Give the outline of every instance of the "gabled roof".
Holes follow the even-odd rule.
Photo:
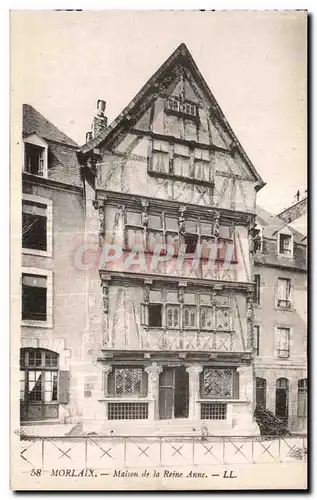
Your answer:
[[[242,147],[239,141],[230,126],[224,114],[218,104],[210,89],[198,68],[186,45],[183,42],[161,66],[126,107],[108,127],[92,140],[79,149],[82,154],[88,153],[110,137],[115,130],[119,127],[127,116],[133,114],[135,109],[149,93],[157,92],[157,85],[164,75],[166,73],[170,71],[172,67],[180,63],[188,67],[199,83],[202,89],[208,97],[211,105],[216,111],[219,118],[231,137],[243,159],[244,159],[259,184],[259,189],[265,185],[263,180],[256,170],[254,166]]]
[[[48,120],[32,106],[28,104],[23,104],[23,122],[22,126],[23,132],[23,137],[29,136],[30,134],[35,133],[42,138],[47,140],[52,141],[74,147],[79,147],[76,143]]]
[[[262,232],[264,238],[272,239],[276,239],[278,231],[282,230],[284,227],[288,227],[293,234],[294,240],[297,243],[303,244],[303,234],[302,234],[294,229],[288,224],[285,224],[285,222],[274,215],[265,210],[264,208],[257,205],[256,208],[257,219],[257,223],[263,228],[263,234]]]

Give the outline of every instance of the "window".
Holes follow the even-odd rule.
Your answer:
[[[197,108],[195,104],[190,103],[186,102],[182,102],[175,98],[170,98],[166,100],[165,101],[165,109],[169,111],[180,113],[193,116],[196,117],[197,115]]]
[[[152,151],[148,158],[148,173],[155,176],[172,177],[176,177],[191,183],[198,183],[209,186],[214,184],[214,178],[213,174],[214,170],[213,163],[215,152],[203,147],[197,147],[176,143],[153,139],[152,146]],[[195,115],[186,115],[190,117]]]
[[[215,300],[211,294],[207,294],[186,292],[182,294],[183,304],[181,308],[181,302],[178,291],[164,289],[162,290],[150,290],[149,295],[149,303],[145,302],[141,303],[141,324],[148,327],[155,328],[164,327],[168,329],[180,329],[195,330],[199,328],[206,331],[231,331],[232,325],[232,309],[229,297],[219,295]]]
[[[290,299],[291,295],[291,281],[290,279],[282,278],[278,278],[277,297],[277,306],[280,307],[289,308],[291,307],[291,303]]]
[[[158,304],[149,304],[149,326],[152,327],[162,327],[162,305]]]
[[[30,202],[25,200],[22,204],[22,247],[47,251],[46,225],[47,223],[46,205],[39,204]]]
[[[39,255],[47,257],[52,257],[52,241],[53,207],[52,200],[29,194],[24,193],[22,203],[22,252],[25,254]]]
[[[259,356],[260,342],[260,327],[257,325],[255,325],[254,328],[254,345],[255,355]]]
[[[202,375],[202,388],[202,398],[222,399],[231,398],[239,398],[239,390],[238,386],[239,382],[238,375],[235,369],[227,368],[204,368]]]
[[[256,305],[260,305],[260,291],[261,293],[260,284],[260,274],[254,274],[254,281],[255,285],[254,292],[254,304]]]
[[[227,404],[219,403],[201,403],[201,419],[204,420],[208,419],[217,420],[225,420],[227,417]]]
[[[198,240],[198,236],[197,235],[193,235],[185,234],[184,236],[184,240],[186,247],[186,253],[189,254],[194,254],[196,251],[197,244]]]
[[[47,317],[47,281],[46,277],[37,275],[23,274],[22,277],[22,320],[46,321]]]
[[[40,176],[44,176],[45,168],[45,149],[37,145],[26,143],[24,148],[25,154],[24,167],[25,171],[31,174]]]
[[[217,261],[227,261],[231,263],[237,263],[237,258],[234,237],[234,227],[227,225],[220,225],[219,230],[219,234],[216,245],[213,234],[214,224],[212,221],[197,219],[199,218],[189,218],[180,222],[180,218],[164,213],[149,213],[146,217],[146,224],[142,225],[142,221],[141,212],[126,211],[125,218],[125,249],[143,249],[148,252],[157,252],[159,248],[162,254],[169,252],[172,246],[174,257],[179,254],[180,249],[187,254],[188,259],[194,255],[199,244],[199,256],[203,259],[214,259]],[[185,224],[184,235],[180,229],[180,223]]]
[[[27,267],[22,268],[21,284],[22,326],[30,326],[44,328],[53,328],[53,292],[52,271],[42,269],[33,267],[27,268]]]
[[[121,420],[130,419],[148,419],[148,403],[108,403],[108,419],[111,420],[117,419]]]
[[[290,354],[290,328],[278,327],[276,331],[276,337],[277,353],[277,357],[282,358],[289,358]]]
[[[166,322],[167,328],[171,328],[172,329],[174,328],[179,329],[180,327],[180,308],[179,306],[171,305],[167,305],[166,308]]]
[[[292,239],[291,235],[285,234],[279,234],[279,253],[285,255],[291,256],[292,254]]]
[[[299,418],[307,418],[307,388],[308,390],[307,382],[307,378],[303,379],[298,380],[298,411],[297,413]]]
[[[146,396],[147,392],[147,375],[144,371],[142,367],[116,366],[108,376],[108,394],[117,397],[139,396],[140,397]]]
[[[35,349],[27,348],[20,350],[20,388],[21,420],[43,420],[58,417],[59,375],[59,354],[45,349]]]

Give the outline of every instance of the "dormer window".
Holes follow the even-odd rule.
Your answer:
[[[48,144],[42,139],[34,133],[28,137],[24,141],[24,160],[23,171],[33,175],[44,177],[47,177],[47,166]]]
[[[174,112],[191,116],[196,117],[197,115],[197,106],[194,104],[187,102],[182,102],[175,98],[170,98],[165,101],[165,108],[166,110]]]
[[[292,239],[291,235],[285,234],[280,234],[279,237],[279,253],[284,255],[291,256],[292,254]]]
[[[35,175],[44,176],[44,159],[45,149],[31,144],[25,144],[25,171],[31,174]]]

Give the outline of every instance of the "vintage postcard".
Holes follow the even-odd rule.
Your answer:
[[[11,11],[11,387],[11,489],[16,490],[212,490],[277,489],[303,490],[307,489],[307,419],[308,413],[307,334],[307,11],[34,11]]]

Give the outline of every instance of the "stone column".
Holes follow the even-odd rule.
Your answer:
[[[108,377],[112,370],[112,365],[103,365],[102,369],[103,373],[102,380],[102,395],[103,397],[108,395]]]
[[[198,402],[199,398],[200,386],[200,378],[199,376],[203,369],[202,365],[193,365],[185,369],[189,375],[189,419],[195,420],[200,419],[199,403]]]
[[[155,362],[149,366],[145,368],[145,371],[148,375],[148,392],[149,406],[148,419],[154,421],[158,416],[158,410],[159,388],[159,375],[162,371],[162,367]]]
[[[274,413],[275,413],[276,399],[276,379],[273,373],[272,378],[269,378],[270,375],[268,371],[267,376],[266,397],[266,409]]]

